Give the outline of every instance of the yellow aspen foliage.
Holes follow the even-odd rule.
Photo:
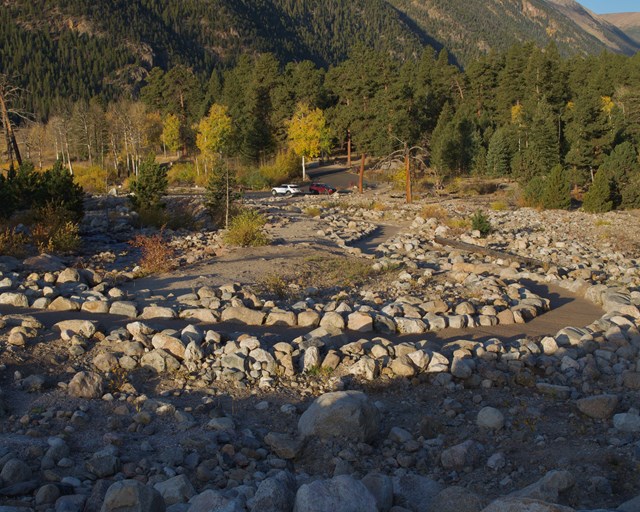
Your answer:
[[[199,122],[196,137],[196,145],[205,157],[210,157],[223,151],[228,141],[232,128],[232,120],[228,113],[227,107],[219,104],[213,104],[210,109],[209,114]]]
[[[512,107],[511,110],[511,120],[513,124],[521,125],[523,120],[524,110],[522,104],[518,103]]]
[[[307,104],[299,103],[293,117],[288,121],[288,138],[290,147],[297,155],[312,158],[319,156],[322,151],[329,149],[330,141],[329,133],[323,111],[318,108],[311,110]]]

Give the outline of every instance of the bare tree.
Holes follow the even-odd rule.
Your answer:
[[[16,108],[21,89],[13,84],[7,75],[0,73],[0,122],[2,125],[5,138],[10,169],[14,169],[14,156],[18,166],[22,165],[22,159],[15,135],[12,122],[10,117],[19,117],[27,120],[27,116]]]

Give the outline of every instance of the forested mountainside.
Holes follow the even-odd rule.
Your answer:
[[[596,54],[611,47],[629,55],[635,51],[631,43],[615,46],[607,24],[591,17],[598,30],[582,28],[566,14],[572,3],[566,0],[486,0],[478,3],[460,0],[96,0],[4,0],[0,5],[0,71],[29,93],[24,108],[45,120],[59,98],[74,100],[96,97],[109,101],[131,93],[135,96],[153,67],[167,69],[181,63],[204,80],[214,69],[232,66],[241,54],[271,53],[282,63],[307,59],[322,67],[343,62],[358,43],[388,53],[402,60],[417,55],[427,44],[438,50],[446,47],[452,60],[465,67],[480,55],[493,50],[503,51],[518,42],[531,41],[540,46],[555,42],[561,55]]]
[[[628,13],[605,14],[600,16],[605,20],[622,30],[627,35],[640,43],[640,12],[634,12]]]
[[[20,84],[31,92],[35,103],[28,109],[47,115],[54,97],[86,98],[98,95],[110,100],[119,93],[137,87],[152,67],[168,68],[182,63],[202,76],[208,76],[214,67],[232,64],[241,53],[271,52],[282,62],[308,59],[321,66],[344,60],[350,48],[358,43],[399,55],[412,55],[429,40],[413,28],[384,0],[211,0],[95,0],[60,0],[54,3],[43,0],[9,0],[0,5],[0,72],[17,76]]]

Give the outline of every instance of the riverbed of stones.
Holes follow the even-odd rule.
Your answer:
[[[640,484],[636,477],[640,453],[640,415],[636,405],[640,388],[638,267],[633,252],[625,253],[593,230],[594,217],[576,213],[519,211],[488,212],[496,231],[484,240],[475,232],[454,233],[444,220],[420,216],[421,207],[395,204],[382,212],[348,196],[341,205],[325,205],[318,218],[317,236],[332,238],[350,254],[359,252],[349,245],[370,235],[383,222],[397,222],[404,227],[369,257],[376,271],[394,274],[360,290],[310,290],[290,300],[260,296],[253,288],[235,283],[203,287],[178,297],[157,295],[150,289],[129,293],[121,282],[133,278],[131,259],[118,273],[67,266],[64,260],[43,256],[20,263],[5,258],[0,284],[0,304],[21,308],[0,318],[0,510],[84,511],[99,510],[243,511],[404,510],[518,511],[639,510]],[[567,326],[543,338],[433,341],[425,335],[431,330],[524,322],[547,310],[551,303],[520,284],[524,280],[555,284],[582,295],[603,307],[603,316],[587,326]],[[434,242],[438,235],[547,260],[551,265],[530,269],[507,256],[499,258],[453,250]],[[283,203],[270,199],[260,204],[273,226],[294,224],[311,204],[322,206],[324,199],[308,198]],[[171,243],[180,249],[177,264],[187,264],[189,255],[223,247],[218,234],[174,233]],[[109,218],[116,234],[104,228],[99,236],[117,238],[131,229],[124,220],[136,216],[123,207]],[[452,215],[465,215],[465,204],[444,204]],[[52,322],[46,314],[65,316]],[[611,214],[600,222],[617,222]]]

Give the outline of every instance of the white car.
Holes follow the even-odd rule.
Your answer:
[[[280,195],[300,195],[304,194],[304,193],[297,184],[283,184],[272,188],[271,192],[273,196]]]

